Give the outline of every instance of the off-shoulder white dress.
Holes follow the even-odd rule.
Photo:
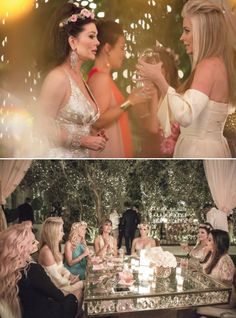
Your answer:
[[[217,102],[209,99],[207,95],[195,89],[188,89],[183,95],[177,94],[175,90],[170,86],[161,104],[158,113],[158,117],[165,134],[165,136],[169,136],[171,133],[170,125],[173,120],[177,121],[180,125],[180,130],[181,132],[176,144],[174,154],[174,158],[230,158],[231,156],[230,150],[226,139],[223,135],[223,131],[226,119],[231,108],[229,104]]]

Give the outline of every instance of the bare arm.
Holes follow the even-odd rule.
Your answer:
[[[94,127],[98,129],[105,128],[120,118],[124,111],[119,107],[110,107],[112,100],[112,94],[111,79],[109,74],[103,73],[95,73],[88,83],[93,94],[99,106],[100,111],[101,115],[94,125]],[[136,105],[145,101],[150,97],[148,96],[140,95],[140,90],[134,90],[128,97],[128,99],[132,105]]]
[[[132,243],[131,254],[131,255],[135,255],[136,254],[135,245],[136,247],[137,238],[135,238]]]
[[[50,266],[56,263],[55,259],[50,249],[47,245],[46,245],[42,247],[39,252],[39,256],[38,260],[39,264],[41,264],[43,266]]]
[[[113,238],[113,244],[114,256],[117,256],[118,254],[117,246],[117,242],[116,238]]]
[[[99,256],[103,256],[105,255],[107,251],[108,245],[105,241],[105,243],[104,247],[101,249],[100,250],[99,237],[98,235],[95,239],[94,243],[95,251],[96,255]]]
[[[89,252],[87,248],[86,248],[84,252],[76,258],[74,259],[72,258],[72,254],[73,250],[72,245],[70,241],[67,241],[65,245],[65,257],[67,262],[69,266],[73,266],[73,265],[78,263],[85,257],[89,255]]]

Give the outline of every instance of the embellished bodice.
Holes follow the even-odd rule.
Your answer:
[[[65,73],[69,76],[68,77],[70,83],[71,93],[67,102],[59,111],[56,118],[56,122],[62,129],[67,131],[70,135],[75,133],[81,136],[91,134],[91,127],[94,122],[96,122],[100,115],[98,107],[95,108],[85,96],[78,86],[76,82],[72,78],[69,73]],[[89,158],[89,153],[88,149],[84,148],[75,149],[65,148],[60,147],[55,149],[54,148],[56,157],[60,157],[65,158],[65,157],[72,158]],[[88,87],[86,83],[85,84],[86,86],[90,94],[91,94]]]

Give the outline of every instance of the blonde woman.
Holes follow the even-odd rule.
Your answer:
[[[154,247],[156,246],[156,243],[154,239],[150,237],[149,236],[149,230],[150,232],[149,224],[145,223],[142,223],[138,225],[138,228],[140,232],[140,237],[134,239],[132,243],[132,247],[131,252],[132,255],[138,255],[139,257],[140,250],[143,249]]]
[[[63,228],[63,221],[61,217],[48,217],[44,222],[42,226],[41,234],[40,239],[39,256],[38,260],[50,277],[56,286],[61,289],[64,294],[73,293],[80,301],[83,287],[83,282],[78,280],[79,278],[71,274],[64,266],[62,261],[63,257],[59,249],[59,244],[62,239],[64,235]]]
[[[171,120],[176,120],[180,125],[181,129],[181,133],[175,146],[174,157],[183,158],[223,158],[232,157],[226,140],[223,136],[223,130],[226,119],[229,112],[236,103],[236,75],[235,71],[236,67],[235,34],[236,22],[226,1],[210,0],[189,0],[184,6],[182,11],[183,21],[183,32],[180,39],[185,46],[187,54],[189,55],[192,63],[192,71],[188,79],[177,94],[175,89],[170,86],[162,73],[162,63],[155,65],[150,65],[141,60],[137,67],[141,76],[154,82],[159,89],[164,99],[159,109],[158,116],[166,135],[170,135],[170,124]],[[230,20],[232,23],[229,27]]]
[[[85,275],[87,263],[87,256],[89,256],[89,250],[86,243],[85,238],[86,231],[87,227],[87,223],[83,221],[79,222],[77,222],[72,224],[71,230],[69,236],[69,238],[65,245],[65,261],[64,266],[69,270],[71,274],[75,275],[79,275],[80,279],[83,280],[85,279]]]
[[[95,250],[96,255],[101,257],[108,256],[117,256],[117,240],[111,235],[112,229],[112,223],[109,219],[105,219],[102,223],[100,227],[100,234],[96,237],[94,242]]]
[[[0,316],[3,318],[19,318],[23,315],[26,318],[51,318],[55,317],[63,318],[67,317],[72,318],[75,316],[77,309],[77,298],[73,295],[64,296],[62,292],[54,285],[44,270],[40,265],[33,262],[30,255],[38,250],[38,243],[32,231],[32,226],[31,222],[23,222],[23,223],[12,226],[0,233]]]

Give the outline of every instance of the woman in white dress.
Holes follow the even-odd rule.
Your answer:
[[[63,228],[63,221],[61,217],[49,217],[43,223],[40,237],[39,256],[38,261],[44,268],[47,273],[50,277],[54,284],[66,295],[70,293],[74,294],[80,301],[82,297],[83,281],[79,281],[79,276],[75,276],[70,273],[69,270],[64,267],[63,262],[63,257],[59,249],[59,244],[62,239],[64,235]]]
[[[97,104],[83,78],[81,71],[82,64],[86,61],[90,60],[94,60],[99,42],[97,39],[97,29],[95,23],[94,14],[86,9],[81,8],[77,2],[69,1],[56,11],[52,18],[48,33],[49,37],[45,46],[45,54],[49,57],[45,59],[48,63],[47,68],[51,69],[44,81],[41,92],[40,103],[40,112],[43,114],[44,126],[46,121],[46,132],[49,136],[50,144],[50,151],[44,155],[47,157],[62,158],[89,158],[89,150],[99,151],[105,149],[106,139],[103,131],[99,132],[93,136],[91,128],[93,124],[99,117],[99,110]]]
[[[175,120],[181,125],[181,133],[175,147],[174,157],[181,158],[223,158],[232,157],[226,140],[223,136],[223,130],[226,119],[229,112],[236,103],[236,75],[235,71],[236,67],[235,51],[234,30],[229,27],[229,20],[236,29],[230,9],[224,1],[202,0],[189,0],[184,6],[182,11],[183,21],[183,32],[180,39],[184,44],[188,55],[190,55],[192,66],[192,71],[189,77],[178,92],[168,84],[162,73],[162,63],[155,65],[150,65],[141,60],[139,61],[138,70],[141,76],[154,82],[158,87],[162,95],[163,99],[158,112],[158,116],[167,137],[170,133],[170,121]]]
[[[154,239],[150,237],[149,236],[149,231],[150,229],[148,224],[146,223],[142,223],[138,225],[138,226],[140,233],[140,237],[134,239],[132,243],[132,245],[131,254],[139,256],[140,252],[141,249],[145,249],[153,247],[157,246],[156,245],[156,243]]]

